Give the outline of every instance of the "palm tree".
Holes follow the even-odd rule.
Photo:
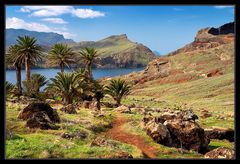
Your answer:
[[[28,81],[30,81],[30,77],[31,75],[30,70],[30,66],[33,65],[42,60],[42,47],[36,43],[38,41],[33,37],[25,36],[21,37],[19,36],[17,40],[17,45],[16,45],[18,53],[17,52],[19,60],[23,60],[25,61],[26,79]]]
[[[48,64],[52,66],[59,65],[61,69],[61,72],[64,72],[64,68],[66,65],[70,69],[69,64],[74,63],[75,63],[75,58],[74,60],[75,54],[72,49],[67,46],[68,45],[60,44],[61,43],[53,45],[53,46],[51,50],[48,54]]]
[[[40,88],[44,86],[48,82],[45,76],[35,73],[37,74],[33,74],[31,75],[31,79],[28,83],[28,81],[23,81],[23,85],[24,85],[27,91],[31,96],[35,96],[40,92]]]
[[[22,91],[21,78],[21,66],[23,62],[24,64],[24,59],[19,56],[18,53],[17,46],[15,45],[11,45],[9,48],[8,53],[6,55],[6,61],[7,65],[10,65],[14,67],[16,71],[16,79],[17,83],[16,81],[17,91],[17,95],[22,95]]]
[[[5,81],[5,85],[6,91],[7,94],[13,91],[15,87],[13,84],[7,81]]]
[[[101,105],[100,101],[103,97],[104,99],[104,88],[101,84],[100,85],[98,81],[93,80],[93,85],[92,90],[93,94],[93,98],[96,99],[97,103],[97,107],[99,111],[101,108],[101,107],[100,103]]]
[[[121,101],[123,97],[128,95],[130,92],[131,87],[127,84],[126,83],[126,82],[120,79],[114,80],[116,79],[112,79],[110,82],[110,83],[107,87],[106,85],[105,93],[109,95],[116,101],[117,105],[117,106],[121,105]]]
[[[54,77],[56,78],[51,78],[52,83],[48,84],[46,91],[52,91],[58,94],[60,94],[60,97],[61,95],[63,99],[65,104],[71,104],[73,101],[74,96],[77,95],[77,94],[79,75],[77,75],[73,73],[64,73],[60,72]]]
[[[82,60],[86,65],[85,69],[85,73],[86,77],[90,78],[91,80],[92,78],[92,66],[94,61],[99,55],[95,48],[87,48],[89,47],[85,48],[84,50],[80,51],[80,60]]]

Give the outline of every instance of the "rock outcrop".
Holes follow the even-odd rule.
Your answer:
[[[191,111],[193,110],[186,110],[182,111],[170,112],[166,112],[162,113],[159,117],[152,117],[152,119],[146,118],[144,118],[145,129],[148,135],[152,138],[157,142],[166,146],[168,146],[180,148],[184,148],[188,150],[190,149],[203,153],[207,151],[208,145],[210,141],[207,137],[205,133],[203,128],[200,127],[198,123],[195,122],[195,119],[197,119],[197,116]]]
[[[221,140],[225,139],[231,141],[229,142],[234,142],[234,130],[232,129],[218,128],[215,128],[211,129],[205,129],[205,132],[208,138],[211,139],[216,139]]]
[[[210,151],[204,155],[204,158],[209,158],[213,159],[217,158],[220,159],[224,158],[229,159],[233,159],[235,158],[235,154],[234,150],[228,148],[220,147],[221,148],[217,148],[211,151]]]
[[[72,104],[70,104],[60,109],[62,111],[69,114],[77,114],[76,107],[77,109],[77,106]]]
[[[32,128],[48,129],[58,129],[58,126],[55,125],[55,123],[59,123],[60,122],[60,118],[56,110],[50,107],[50,105],[45,103],[32,103],[20,111],[20,112],[18,116],[19,119],[22,119],[27,121],[26,124],[27,127]]]

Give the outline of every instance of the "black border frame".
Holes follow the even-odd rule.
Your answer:
[[[74,0],[70,1],[64,0],[58,0],[57,2],[48,0],[33,0],[29,1],[25,0],[0,0],[0,11],[2,16],[0,18],[2,22],[2,26],[0,35],[2,40],[0,49],[3,55],[5,51],[5,43],[4,45],[5,37],[5,6],[8,5],[67,5],[110,5],[168,5],[235,5],[235,60],[234,65],[235,69],[234,76],[235,83],[234,85],[235,89],[235,93],[234,97],[235,101],[235,144],[236,160],[240,159],[240,145],[239,147],[240,139],[240,132],[238,129],[237,125],[240,125],[240,120],[236,118],[240,118],[240,111],[237,111],[239,104],[237,100],[238,94],[237,89],[238,79],[237,77],[239,73],[237,69],[237,62],[240,60],[237,54],[240,54],[240,52],[237,45],[240,45],[239,36],[238,30],[239,30],[238,23],[239,19],[238,16],[240,12],[240,5],[239,7],[240,0],[204,0],[192,1],[182,0],[181,2],[176,0],[161,0],[158,4],[153,0],[141,1],[129,0],[124,2],[117,0],[112,1],[104,0],[96,2],[96,0],[85,0],[87,1],[79,0]],[[0,90],[4,91],[1,97],[1,108],[0,112],[1,124],[1,138],[0,153],[1,159],[5,159],[5,90],[4,86],[5,76],[5,71],[4,54],[0,61],[3,67],[0,74],[2,79],[1,81]],[[204,159],[168,159],[171,160],[206,160]],[[33,159],[36,160],[49,160],[47,159]],[[76,160],[86,160],[86,159],[78,159]],[[66,159],[57,159],[60,160],[68,160]],[[165,159],[156,159],[159,160],[167,160]],[[16,160],[14,159],[6,159],[9,160]],[[87,159],[88,161],[93,159]],[[139,160],[145,160],[144,158]],[[214,158],[210,160],[215,160]],[[23,160],[25,159],[20,159]],[[218,160],[220,159],[215,159]]]

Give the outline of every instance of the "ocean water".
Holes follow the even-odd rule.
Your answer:
[[[144,67],[140,68],[123,68],[105,69],[93,69],[93,75],[94,79],[98,79],[104,77],[112,77],[120,75],[124,75],[132,72],[136,72],[139,71],[144,70]],[[34,73],[38,73],[45,76],[49,81],[50,78],[54,78],[57,74],[57,72],[60,72],[60,69],[56,69],[53,68],[49,69],[31,69],[31,74]],[[16,74],[15,70],[6,70],[5,75],[5,79],[10,82],[14,84],[16,83]],[[22,80],[25,80],[25,70],[21,70]],[[74,70],[67,69],[63,70],[66,72],[70,72]]]

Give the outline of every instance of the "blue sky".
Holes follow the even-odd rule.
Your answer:
[[[162,54],[165,54],[180,48],[193,40],[198,30],[207,27],[217,27],[229,22],[234,21],[234,6],[6,6],[6,28],[20,28],[34,31],[49,32],[56,32],[63,35],[67,38],[71,38],[75,41],[96,41],[112,35],[126,34],[130,40],[141,43],[147,46],[152,50],[157,51]]]

